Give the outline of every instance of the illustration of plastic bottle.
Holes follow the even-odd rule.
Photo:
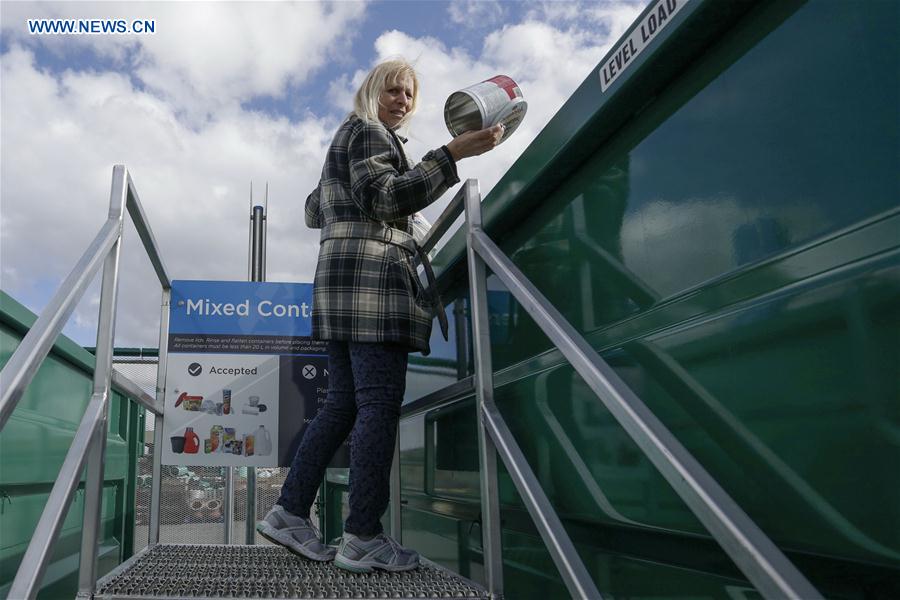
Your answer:
[[[266,430],[264,426],[260,425],[254,433],[255,449],[255,454],[261,456],[267,456],[271,454],[272,450],[272,444],[270,432]]]

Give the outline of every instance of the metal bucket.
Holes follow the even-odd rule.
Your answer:
[[[451,134],[455,137],[467,131],[479,130],[499,124],[504,124],[505,131],[500,143],[506,140],[521,123],[527,110],[527,104],[517,83],[507,76],[498,75],[480,83],[453,93],[447,99],[444,110],[445,122]]]

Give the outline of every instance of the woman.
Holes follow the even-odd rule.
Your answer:
[[[438,302],[420,283],[413,261],[417,250],[409,217],[433,202],[458,181],[456,162],[485,152],[496,146],[503,134],[500,126],[463,134],[427,154],[415,167],[407,161],[397,129],[408,122],[417,107],[419,87],[415,72],[404,60],[391,60],[378,65],[367,76],[354,97],[354,110],[339,128],[330,145],[319,184],[306,200],[306,225],[323,229],[313,293],[313,338],[328,341],[329,385],[326,403],[307,428],[278,501],[257,528],[263,536],[307,558],[321,561],[334,559],[336,566],[363,573],[376,568],[396,572],[418,567],[418,553],[405,548],[383,533],[380,519],[389,502],[389,477],[401,404],[404,394],[408,352],[428,352],[432,321]],[[349,511],[338,552],[322,543],[308,513],[330,458],[352,430]]]

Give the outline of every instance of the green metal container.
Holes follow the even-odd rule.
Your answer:
[[[900,4],[893,2],[688,0],[604,92],[602,66],[616,57],[617,43],[483,202],[486,230],[512,260],[582,334],[681,442],[825,596],[837,598],[895,598],[900,596],[900,168]],[[612,596],[754,598],[757,593],[566,361],[494,277],[488,281],[496,401],[601,592]],[[477,450],[464,235],[459,231],[434,259],[454,335],[449,345],[434,337],[432,357],[412,357],[401,428],[404,543],[464,575],[483,582]],[[565,598],[567,591],[508,477],[500,470],[505,592],[509,598]],[[340,516],[346,495],[330,490],[328,514]],[[665,4],[653,1],[637,23]],[[339,521],[329,521],[329,537],[338,533]]]
[[[12,582],[91,395],[94,356],[61,335],[29,386],[0,436],[0,597],[6,597]],[[103,575],[132,554],[133,542],[137,458],[143,451],[144,409],[118,393],[112,393],[110,404],[99,553],[98,575]],[[61,530],[38,597],[50,599],[74,597],[77,591],[84,498],[83,478]],[[37,317],[5,293],[0,292],[0,367],[5,364]]]

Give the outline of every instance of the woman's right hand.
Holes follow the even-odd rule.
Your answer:
[[[457,162],[461,159],[482,154],[494,148],[500,141],[504,133],[504,127],[501,123],[492,127],[476,131],[471,131],[460,134],[451,141],[446,146],[452,157]]]

